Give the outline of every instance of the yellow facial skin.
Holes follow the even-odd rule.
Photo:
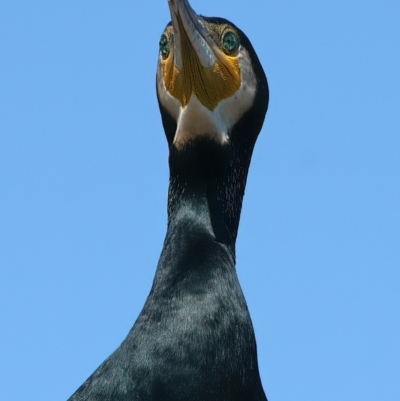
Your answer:
[[[210,36],[221,51],[216,57],[216,61],[213,66],[207,68],[202,65],[194,49],[180,19],[178,19],[181,39],[180,47],[182,58],[182,66],[179,70],[174,62],[173,41],[173,30],[172,26],[168,26],[164,33],[168,39],[171,51],[167,57],[161,61],[163,76],[166,89],[171,95],[178,100],[184,109],[189,102],[191,95],[195,94],[202,105],[212,111],[216,108],[219,102],[234,95],[239,89],[241,85],[241,77],[239,64],[237,54],[227,55],[222,52],[222,48],[220,44],[222,36],[228,29],[235,33],[235,30],[228,25],[220,25],[204,22]]]

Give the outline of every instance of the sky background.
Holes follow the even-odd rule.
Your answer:
[[[237,269],[255,327],[262,380],[269,401],[306,400],[400,400],[400,42],[399,1],[264,1],[192,0],[193,9],[204,15],[225,17],[240,27],[250,38],[266,71],[270,86],[270,108],[253,155],[237,243]],[[9,401],[39,400],[46,401],[66,400],[124,339],[140,311],[149,292],[165,233],[168,178],[168,151],[155,96],[155,77],[159,38],[169,18],[167,0],[125,1],[0,1],[0,371],[1,399]]]

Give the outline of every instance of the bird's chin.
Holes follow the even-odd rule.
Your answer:
[[[254,102],[257,90],[257,80],[251,65],[250,58],[246,50],[242,49],[239,56],[239,61],[242,73],[242,83],[238,91],[231,96],[219,101],[218,105],[212,110],[204,105],[194,93],[190,97],[189,102],[183,107],[180,101],[169,93],[165,85],[162,72],[161,63],[159,63],[157,78],[157,89],[159,101],[168,114],[176,121],[177,126],[172,143],[176,146],[181,147],[198,137],[202,137],[206,136],[215,141],[221,144],[225,144],[229,142],[229,136],[231,131],[234,126],[241,118],[246,111],[250,109]]]

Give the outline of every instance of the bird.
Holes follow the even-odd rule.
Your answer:
[[[269,91],[267,79],[258,57],[247,36],[231,22],[222,18],[201,16],[195,12],[187,0],[167,0],[172,20],[161,34],[156,77],[156,91],[161,118],[169,150],[169,184],[167,210],[168,218],[166,235],[151,290],[137,319],[124,341],[94,372],[68,400],[76,401],[267,401],[260,377],[255,335],[250,315],[237,275],[235,246],[247,177],[254,146],[263,125],[269,102]]]

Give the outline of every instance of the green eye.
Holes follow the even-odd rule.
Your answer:
[[[222,41],[223,49],[226,54],[233,54],[237,50],[239,46],[239,42],[238,37],[231,31],[229,31],[224,34]]]
[[[170,45],[167,36],[164,34],[162,34],[159,44],[160,51],[164,59],[168,57],[170,52]]]

